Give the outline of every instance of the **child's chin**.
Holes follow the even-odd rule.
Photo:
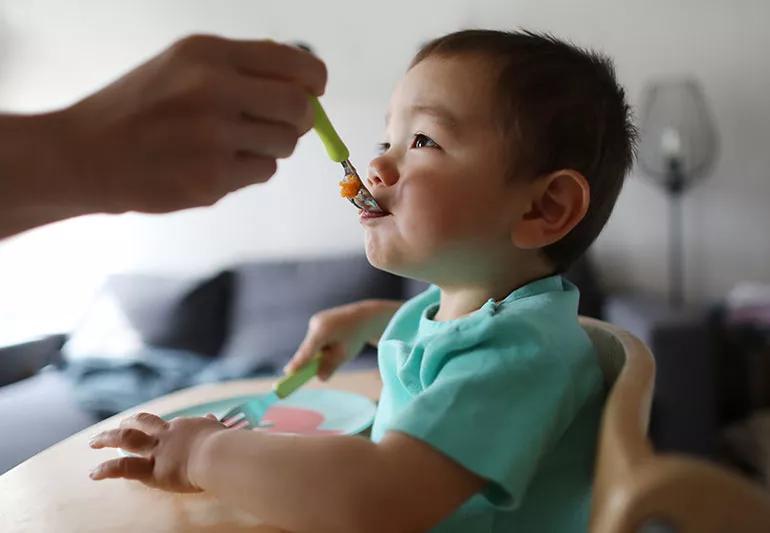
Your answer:
[[[399,262],[390,254],[380,248],[367,243],[366,250],[366,256],[370,264],[376,268],[393,274],[400,275],[399,270]]]
[[[387,270],[388,262],[384,260],[383,254],[382,254],[377,250],[373,250],[371,246],[367,245],[365,250],[367,259],[372,266],[379,269],[383,270]]]
[[[396,254],[385,254],[380,251],[367,246],[366,255],[369,262],[372,266],[380,270],[396,275],[409,278],[413,277],[414,268],[410,268],[408,262],[403,258],[394,256]]]

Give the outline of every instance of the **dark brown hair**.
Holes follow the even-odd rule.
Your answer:
[[[562,271],[583,254],[599,234],[609,217],[628,171],[633,163],[637,135],[623,89],[617,82],[612,61],[604,55],[578,47],[549,35],[526,31],[508,32],[485,30],[465,30],[441,37],[424,45],[412,61],[410,68],[430,56],[454,56],[464,54],[477,54],[490,59],[499,66],[497,83],[501,123],[513,146],[511,166],[513,175],[534,178],[562,169],[571,169],[583,173],[590,185],[590,205],[584,218],[572,231],[559,241],[542,250],[558,271]]]

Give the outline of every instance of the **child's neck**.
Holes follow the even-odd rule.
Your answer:
[[[440,306],[433,319],[437,321],[444,321],[458,319],[479,309],[489,300],[500,301],[507,297],[513,291],[531,282],[553,274],[553,268],[542,263],[525,268],[518,268],[497,276],[482,280],[464,281],[456,283],[439,283],[440,292]]]

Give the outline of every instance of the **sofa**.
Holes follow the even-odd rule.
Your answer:
[[[305,259],[252,261],[234,265],[202,279],[148,274],[123,274],[111,276],[95,297],[92,306],[73,331],[0,349],[0,414],[4,436],[0,440],[0,474],[43,449],[109,415],[178,388],[206,382],[278,374],[303,338],[309,318],[318,310],[365,298],[407,299],[425,289],[426,285],[373,269],[362,255]],[[608,319],[637,332],[651,344],[654,353],[665,354],[666,361],[659,359],[659,386],[656,399],[659,405],[653,439],[685,450],[693,446],[691,417],[699,400],[693,397],[681,403],[681,374],[700,362],[701,350],[688,350],[694,341],[691,323],[667,320],[630,298],[604,294],[588,258],[582,259],[566,276],[581,288],[580,314]],[[376,351],[370,348],[348,364],[348,368],[376,367]],[[708,378],[696,386],[687,378],[688,387],[699,394],[708,392]],[[699,446],[708,427],[695,427],[695,449]]]

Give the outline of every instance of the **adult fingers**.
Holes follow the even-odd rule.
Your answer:
[[[224,92],[223,97],[225,105],[232,106],[233,110],[257,120],[263,120],[287,124],[296,128],[296,135],[304,133],[313,126],[315,114],[308,94],[304,89],[292,83],[280,80],[239,76],[229,77],[225,76],[220,90]]]
[[[228,142],[234,147],[236,152],[248,153],[254,156],[273,158],[274,159],[287,157],[292,154],[296,146],[298,138],[297,131],[292,127],[285,124],[261,121],[254,121],[250,119],[234,120],[228,131],[231,137]]]
[[[90,447],[97,449],[108,447],[121,448],[127,451],[138,453],[149,451],[157,444],[157,438],[137,429],[125,427],[103,432],[95,436],[89,443]]]
[[[104,462],[91,471],[90,475],[91,479],[96,480],[111,478],[120,478],[133,479],[143,481],[149,480],[152,476],[154,462],[152,459],[137,457],[122,457],[124,458],[115,459]]]
[[[153,434],[164,430],[168,427],[168,423],[156,415],[144,412],[140,412],[121,421],[120,426],[122,428],[134,428],[149,434]]]
[[[258,156],[247,152],[236,152],[231,161],[231,163],[227,169],[227,186],[231,192],[246,186],[267,181],[277,171],[277,163],[274,158]]]
[[[229,61],[238,71],[250,76],[261,78],[273,78],[293,82],[315,95],[323,94],[327,79],[327,71],[325,65],[320,59],[305,51],[295,47],[270,41],[247,41],[225,40],[225,44]]]

